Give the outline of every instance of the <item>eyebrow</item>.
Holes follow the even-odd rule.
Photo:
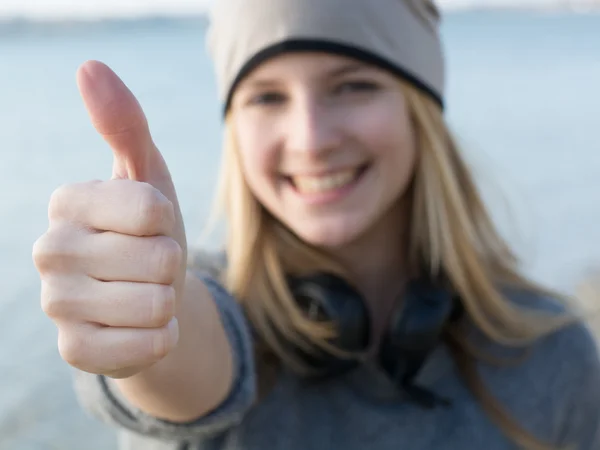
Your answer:
[[[368,67],[364,64],[359,62],[351,62],[342,65],[333,69],[326,73],[326,78],[333,78],[352,73],[358,72],[366,69]]]
[[[368,68],[368,66],[362,63],[358,62],[350,62],[338,66],[326,72],[321,78],[335,78],[354,73],[359,72]],[[279,81],[272,79],[265,78],[265,79],[258,78],[253,80],[252,79],[248,80],[248,86],[256,88],[267,87],[272,87],[280,83]]]

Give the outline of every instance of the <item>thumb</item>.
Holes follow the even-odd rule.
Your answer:
[[[88,61],[81,66],[77,73],[77,82],[80,93],[93,125],[98,132],[112,148],[114,159],[112,178],[128,179],[148,183],[157,189],[173,203],[178,224],[173,236],[186,251],[185,235],[181,213],[176,193],[168,167],[152,139],[146,117],[137,99],[118,76],[106,65],[97,61]]]
[[[124,178],[140,181],[147,181],[153,168],[151,160],[156,159],[154,153],[158,151],[153,143],[145,115],[136,98],[115,73],[108,66],[96,61],[88,61],[80,67],[77,73],[77,82],[80,93],[93,125],[98,132],[108,143],[113,151],[114,157],[113,178]]]

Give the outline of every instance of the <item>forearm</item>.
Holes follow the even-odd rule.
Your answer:
[[[233,376],[232,350],[223,326],[216,304],[202,281],[188,271],[181,306],[177,314],[179,324],[180,336],[178,346],[167,357],[148,369],[130,378],[111,381],[131,404],[152,416],[174,422],[190,422],[207,414],[224,400],[231,388]]]

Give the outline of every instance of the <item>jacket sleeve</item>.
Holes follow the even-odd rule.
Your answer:
[[[207,415],[187,424],[176,424],[152,417],[137,409],[127,402],[108,378],[75,370],[75,390],[80,403],[86,411],[102,421],[146,436],[169,440],[181,440],[202,437],[212,437],[240,423],[254,402],[256,394],[253,347],[249,326],[241,307],[237,302],[212,276],[205,272],[196,271],[196,273],[205,283],[212,295],[220,313],[228,338],[232,346],[234,358],[234,382],[233,387],[225,401],[217,408]]]

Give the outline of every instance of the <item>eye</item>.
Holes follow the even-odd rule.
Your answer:
[[[273,91],[271,92],[264,92],[253,96],[249,98],[248,103],[250,105],[273,105],[280,104],[286,99],[283,94]]]
[[[343,93],[361,93],[372,92],[378,90],[379,86],[373,82],[369,81],[349,81],[341,84],[336,88],[336,93],[342,94]]]

